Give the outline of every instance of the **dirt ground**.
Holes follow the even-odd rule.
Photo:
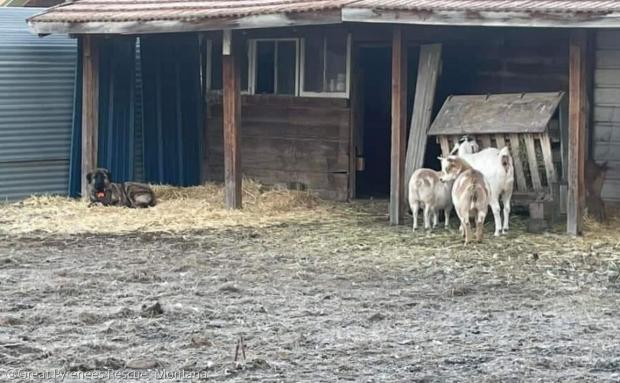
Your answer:
[[[337,382],[557,382],[620,381],[620,240],[614,227],[604,235],[574,239],[555,233],[534,236],[523,233],[524,220],[516,216],[511,234],[499,239],[487,237],[484,243],[464,248],[455,229],[411,234],[410,226],[388,227],[384,201],[336,205],[309,219],[267,225],[204,229],[179,233],[49,235],[49,233],[0,234],[0,381],[120,381]],[[241,354],[235,364],[235,348],[243,337],[246,360]]]

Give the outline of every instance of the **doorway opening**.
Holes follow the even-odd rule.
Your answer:
[[[358,129],[358,157],[363,159],[362,166],[358,166],[358,171],[356,175],[356,194],[358,198],[389,198],[390,186],[391,97],[391,50],[390,46],[359,47],[359,80],[360,106],[360,125]]]

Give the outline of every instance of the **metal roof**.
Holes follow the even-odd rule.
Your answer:
[[[29,19],[30,26],[36,33],[142,33],[191,31],[233,28],[253,28],[332,23],[339,23],[344,21],[425,24],[464,25],[561,26],[602,27],[620,26],[620,1],[616,0],[382,0],[75,0],[65,2]]]
[[[512,133],[543,133],[546,129],[549,122],[559,105],[564,93],[559,91],[551,93],[532,93],[485,95],[471,95],[451,96],[445,102],[429,130],[429,135],[454,135],[477,134]]]
[[[135,0],[79,0],[54,7],[33,19],[37,22],[116,22],[133,21],[176,20],[189,21],[210,18],[217,18],[240,17],[258,15],[317,11],[331,9],[338,9],[352,0]]]
[[[391,10],[417,10],[440,11],[473,11],[530,12],[599,12],[620,11],[620,1],[614,0],[498,0],[361,0],[352,2],[351,7],[360,8],[369,8]]]

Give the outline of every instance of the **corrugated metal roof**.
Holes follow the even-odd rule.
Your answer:
[[[75,0],[52,8],[32,19],[35,23],[54,22],[79,23],[86,22],[114,22],[168,20],[189,21],[212,18],[226,18],[273,14],[282,14],[348,8],[365,8],[389,10],[484,11],[577,12],[603,12],[620,11],[620,0],[587,0],[583,1],[571,0]]]
[[[360,8],[367,8],[391,10],[418,10],[441,11],[479,11],[522,12],[599,12],[620,11],[620,1],[614,0],[587,0],[583,1],[579,0],[360,0],[352,3],[347,7]]]
[[[207,0],[140,0],[136,1],[122,0],[81,0],[71,3],[64,4],[51,8],[42,14],[35,17],[32,21],[39,22],[113,22],[167,20],[189,21],[212,18],[227,18],[260,15],[316,11],[340,8],[352,0]]]

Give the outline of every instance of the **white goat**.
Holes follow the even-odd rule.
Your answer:
[[[481,172],[489,183],[490,189],[490,197],[489,204],[493,212],[495,224],[495,236],[499,236],[501,231],[504,235],[509,228],[509,216],[511,208],[510,206],[514,183],[514,170],[512,158],[508,146],[501,149],[493,148],[486,148],[479,152],[475,152],[478,148],[478,144],[474,141],[466,141],[456,145],[452,151],[469,163],[475,169]],[[499,199],[501,198],[503,204],[504,220],[502,225]]]
[[[465,238],[465,244],[470,243],[472,234],[470,218],[473,217],[476,224],[476,239],[478,242],[482,241],[484,222],[487,214],[490,194],[490,187],[488,182],[481,172],[473,169],[463,158],[452,155],[447,158],[440,158],[442,169],[441,181],[448,182],[455,180],[451,194],[455,209],[461,222],[461,228]]]
[[[452,182],[445,183],[440,180],[441,172],[430,169],[422,168],[414,172],[409,182],[409,193],[408,198],[413,217],[413,231],[417,230],[418,224],[417,217],[419,209],[423,206],[424,210],[424,229],[430,229],[430,225],[431,213],[433,217],[433,228],[436,228],[438,224],[438,210],[444,210],[445,226],[447,229],[449,225],[449,218],[452,208],[451,194]]]

